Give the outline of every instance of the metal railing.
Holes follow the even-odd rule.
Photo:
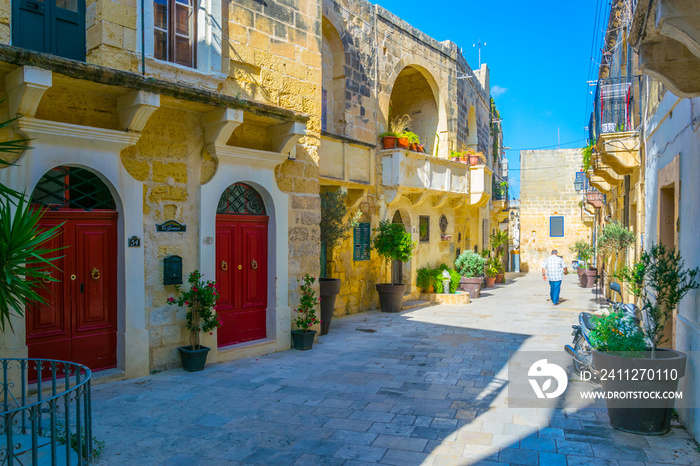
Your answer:
[[[639,100],[641,89],[641,75],[603,79],[599,80],[596,89],[594,105],[594,109],[589,122],[589,137],[591,141],[596,141],[601,134],[629,131],[633,130],[640,124],[641,118]]]
[[[81,465],[94,463],[91,408],[91,370],[80,364],[58,360],[13,358],[1,358],[0,365],[3,375],[0,394],[3,410],[0,416],[0,436],[5,437],[5,444],[0,443],[0,466],[51,464]],[[27,383],[32,379],[37,379],[34,383]]]

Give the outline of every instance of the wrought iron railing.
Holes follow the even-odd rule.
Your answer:
[[[601,134],[628,131],[632,131],[639,125],[641,120],[640,107],[638,103],[641,90],[641,76],[626,76],[622,77],[602,79],[598,81],[595,94],[594,109],[589,122],[589,137],[591,141],[596,141]]]
[[[0,416],[0,437],[4,437],[5,444],[0,443],[0,466],[52,464],[81,465],[94,463],[91,408],[91,372],[89,368],[76,363],[55,360],[15,358],[9,359],[2,358],[0,364],[3,376],[0,394],[3,410]],[[29,383],[32,378],[36,382]]]

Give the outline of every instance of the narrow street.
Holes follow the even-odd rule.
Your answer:
[[[505,371],[510,351],[559,350],[570,340],[571,327],[581,310],[594,308],[594,290],[578,288],[575,275],[566,276],[562,289],[563,303],[556,307],[547,302],[548,287],[537,272],[526,275],[510,275],[508,284],[488,290],[468,306],[434,306],[397,314],[367,313],[334,320],[330,334],[322,337],[310,352],[291,351],[207,366],[203,372],[189,373],[176,369],[137,379],[94,386],[93,392],[94,435],[107,443],[100,464],[225,465],[229,464],[298,465],[343,464],[447,465],[452,464],[607,465],[676,464],[700,464],[700,453],[687,431],[677,427],[663,437],[646,437],[615,431],[609,425],[602,401],[581,410],[561,409],[507,408]]]

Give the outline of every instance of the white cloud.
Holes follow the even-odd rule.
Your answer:
[[[508,91],[508,89],[500,86],[498,85],[494,85],[491,89],[491,93],[493,97],[497,98],[499,97]]]

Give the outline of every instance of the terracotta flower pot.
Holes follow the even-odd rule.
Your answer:
[[[409,142],[408,138],[403,137],[399,137],[397,141],[398,145],[399,148],[404,149],[409,149]]]
[[[491,288],[495,286],[496,277],[485,277],[486,288]]]
[[[392,149],[396,146],[397,138],[393,136],[387,136],[382,138],[383,148],[386,149]]]
[[[494,283],[504,283],[504,274],[502,273],[498,273],[500,274],[497,274],[495,278],[496,278],[496,282]]]
[[[418,152],[418,144],[416,143],[409,143],[409,150],[413,151]]]
[[[418,152],[421,153],[425,153],[425,150],[424,145],[420,144],[417,147]]]

